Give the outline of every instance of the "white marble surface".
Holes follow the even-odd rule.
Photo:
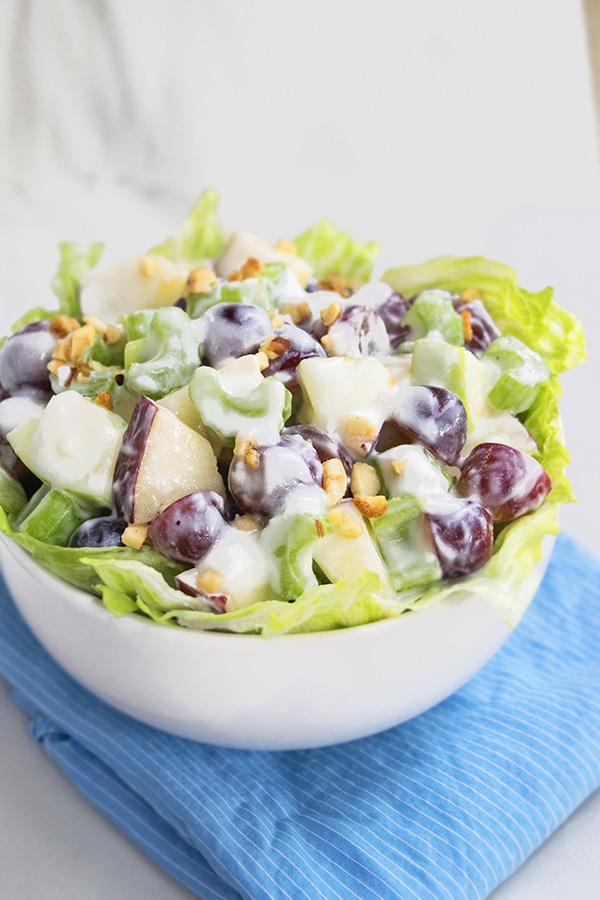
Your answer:
[[[136,0],[3,1],[0,6],[0,323],[3,332],[17,308],[48,302],[47,285],[56,265],[57,241],[107,239],[106,262],[143,250],[174,229],[198,192],[207,184],[221,189],[225,222],[275,238],[293,235],[325,214],[362,240],[377,239],[384,245],[381,265],[416,262],[441,253],[484,254],[515,266],[522,286],[534,290],[553,283],[559,301],[583,319],[589,342],[589,362],[564,378],[563,416],[572,459],[570,475],[580,502],[563,510],[563,528],[600,555],[598,451],[600,436],[597,394],[600,387],[600,180],[596,134],[581,7],[566,0],[530,0],[461,0],[453,5],[440,0],[374,0],[367,8],[354,0],[305,0],[301,9],[269,0],[209,2],[205,0],[156,0],[151,7]],[[7,686],[0,681],[0,897],[4,900],[120,900],[180,900],[191,895],[160,870],[92,808],[26,733],[26,717],[8,701]],[[600,891],[600,794],[596,794],[494,895],[499,900],[596,900]]]

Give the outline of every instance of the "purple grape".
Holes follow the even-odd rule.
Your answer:
[[[348,305],[343,308],[341,316],[327,330],[326,338],[322,338],[323,344],[330,355],[355,357],[376,355],[390,353],[390,343],[386,327],[382,318],[374,309],[361,305]]]
[[[175,562],[183,564],[195,564],[204,557],[221,535],[227,523],[223,498],[214,491],[199,491],[185,496],[173,502],[158,514],[149,525],[148,536],[154,547],[166,557]]]
[[[56,339],[50,332],[51,321],[43,320],[26,325],[14,334],[8,337],[0,351],[0,383],[5,392],[10,395],[25,394],[49,396],[52,392],[50,381],[50,374],[47,367],[52,358],[56,344]]]
[[[497,443],[487,442],[476,446],[464,462],[456,488],[457,492],[460,496],[474,498],[489,510],[495,523],[508,522],[539,507],[551,489],[551,480],[541,465],[533,458],[513,447]]]
[[[426,512],[426,517],[432,536],[444,579],[456,578],[470,574],[483,566],[491,558],[493,547],[493,533],[492,516],[488,510],[473,500],[462,500],[448,505],[444,503],[438,511]]]
[[[293,392],[299,390],[297,378],[297,368],[303,359],[311,357],[323,357],[327,355],[322,346],[308,333],[296,325],[287,324],[271,332],[275,340],[270,343],[272,350],[269,355],[277,354],[270,358],[269,364],[263,372],[264,377],[274,376],[284,383],[287,388]]]
[[[459,303],[456,307],[457,312],[463,314],[468,312],[468,319],[471,336],[465,340],[465,347],[475,354],[480,355],[492,341],[499,337],[501,333],[480,300],[474,300],[467,303]]]
[[[229,470],[228,485],[236,505],[241,512],[269,517],[281,510],[289,494],[302,486],[322,484],[323,472],[321,463],[314,447],[299,434],[282,434],[277,444],[250,446],[247,454],[234,456]]]
[[[104,516],[87,520],[80,525],[71,536],[69,546],[78,548],[93,547],[103,547],[122,546],[121,536],[127,525],[125,521],[115,516]]]
[[[337,458],[341,460],[348,476],[350,477],[353,463],[351,457],[338,439],[314,425],[310,424],[302,424],[284,428],[283,434],[299,434],[314,447],[321,463],[333,458]]]
[[[405,433],[419,442],[441,461],[451,465],[457,462],[466,439],[468,426],[466,410],[458,395],[441,387],[429,386],[408,386],[401,389],[398,395],[398,402],[392,413],[392,421]]]
[[[405,298],[396,292],[392,292],[388,298],[380,305],[376,309],[378,314],[384,322],[390,342],[391,347],[395,350],[403,342],[409,340],[410,332],[410,327],[402,324],[405,315],[412,304],[412,301]]]
[[[245,355],[255,353],[264,339],[273,332],[269,317],[265,310],[255,306],[239,303],[220,303],[207,310],[198,321],[202,347],[202,363],[216,368],[227,362]]]

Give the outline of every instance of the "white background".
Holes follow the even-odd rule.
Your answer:
[[[600,184],[596,132],[583,12],[574,0],[388,0],[297,3],[231,0],[123,0],[28,0],[2,0],[0,16],[0,315],[4,331],[19,309],[50,302],[47,285],[56,265],[56,243],[64,239],[106,241],[106,262],[144,250],[176,228],[197,195],[206,185],[220,189],[224,222],[271,238],[291,237],[324,215],[361,240],[377,239],[384,247],[377,272],[392,264],[418,262],[438,254],[483,254],[511,264],[530,291],[554,284],[558,301],[581,318],[588,334],[589,362],[564,377],[563,417],[572,458],[570,477],[581,502],[563,510],[562,527],[596,553],[600,553],[598,451],[599,444],[600,332],[599,294]],[[189,895],[151,864],[90,807],[25,734],[25,717],[10,705],[3,690],[0,703],[0,897],[94,900],[153,897],[169,900]],[[598,896],[600,873],[595,836],[600,832],[600,801],[596,795],[497,895],[504,900]]]

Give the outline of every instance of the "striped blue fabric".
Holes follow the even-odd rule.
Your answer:
[[[32,716],[31,733],[77,785],[112,820],[162,866],[203,900],[328,898],[368,900],[483,898],[512,873],[600,783],[600,562],[567,536],[559,537],[544,582],[519,628],[495,658],[466,686],[436,708],[403,725],[367,739],[320,750],[272,753],[225,750],[176,738],[137,723],[99,702],[55,666],[20,620],[5,590],[0,598],[0,670],[15,687],[15,698]]]

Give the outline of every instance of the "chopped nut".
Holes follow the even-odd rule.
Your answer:
[[[102,390],[94,399],[94,403],[97,405],[110,411],[112,411],[113,407],[113,401],[112,394],[107,390]]]
[[[338,301],[333,301],[332,303],[320,312],[320,317],[322,322],[325,327],[329,327],[335,323],[341,316],[342,312],[342,304]]]
[[[114,325],[108,325],[103,336],[105,343],[109,346],[115,345],[122,339],[123,333],[119,327]]]
[[[292,255],[297,255],[297,250],[295,246],[291,241],[284,239],[279,239],[276,244],[275,247],[276,250],[282,253],[286,253]]]
[[[184,292],[186,296],[190,294],[197,294],[204,293],[210,289],[213,285],[217,283],[217,277],[214,271],[207,267],[199,267],[190,272],[187,279]]]
[[[227,277],[229,282],[239,281],[243,280],[243,276],[241,270],[232,270]]]
[[[348,298],[353,293],[361,286],[362,282],[358,279],[346,279],[341,276],[334,274],[330,274],[319,281],[317,286],[319,290],[325,290],[334,291],[344,298]]]
[[[105,334],[108,327],[109,326],[96,316],[87,315],[83,317],[83,322],[87,325],[91,325],[98,334],[103,335]]]
[[[76,381],[80,383],[89,380],[91,372],[91,367],[89,363],[81,360],[77,360],[73,363],[72,370],[72,375]]]
[[[264,263],[256,258],[250,257],[246,261],[242,267],[241,272],[243,279],[258,277],[261,273],[264,267]]]
[[[471,340],[473,336],[472,323],[472,319],[471,312],[466,309],[460,310],[460,314],[462,321],[463,332],[465,341],[467,342]]]
[[[406,468],[407,463],[406,459],[395,459],[391,461],[391,467],[393,474],[397,476],[401,476],[404,472]]]
[[[52,321],[50,328],[50,333],[57,338],[63,338],[80,327],[80,323],[77,319],[62,314]]]
[[[376,471],[369,463],[357,462],[353,464],[351,476],[351,488],[353,496],[370,496],[376,494],[380,489],[380,481]]]
[[[156,260],[149,257],[142,257],[139,262],[139,271],[141,276],[146,279],[150,279],[155,276],[158,265]]]
[[[361,415],[348,416],[344,424],[345,436],[345,442],[351,450],[360,455],[366,456],[377,436],[378,431],[377,427],[373,421]]]
[[[280,311],[282,315],[288,315],[293,324],[299,325],[309,320],[312,316],[312,312],[309,304],[305,301],[301,301],[298,303],[288,303],[281,307]]]
[[[260,461],[260,457],[255,440],[248,438],[243,439],[238,439],[234,447],[234,455],[242,458],[247,465],[251,468],[257,468]]]
[[[96,333],[93,327],[86,324],[69,333],[67,336],[57,341],[53,355],[54,358],[63,361],[74,362],[80,359],[85,351],[93,345],[96,337]]]
[[[375,496],[354,496],[354,502],[361,514],[368,518],[377,518],[381,516],[387,511],[388,505],[387,499],[382,495]]]
[[[124,545],[136,550],[141,548],[146,539],[148,531],[148,524],[129,524],[122,533],[121,540]]]
[[[58,375],[59,369],[63,367],[65,364],[63,360],[58,359],[55,357],[48,363],[47,368],[52,374]]]
[[[360,537],[364,531],[364,525],[351,513],[346,510],[338,508],[331,511],[328,515],[329,520],[339,533],[345,538],[354,539]]]
[[[239,514],[234,517],[232,525],[238,529],[238,530],[248,532],[254,532],[260,530],[260,524],[251,514]]]
[[[342,462],[339,458],[333,458],[323,461],[323,485],[327,498],[327,506],[332,507],[338,504],[344,498],[347,488],[347,474]]]
[[[468,302],[475,300],[483,300],[483,295],[481,291],[475,288],[467,288],[460,292],[460,297],[463,301]]]
[[[224,582],[224,577],[217,569],[209,568],[197,575],[196,580],[196,585],[198,589],[206,593],[211,594],[217,593],[222,589]]]
[[[258,361],[259,367],[261,372],[265,370],[268,366],[270,361],[267,355],[263,350],[259,350],[255,355]]]
[[[290,341],[282,335],[274,335],[264,339],[260,345],[260,351],[264,352],[268,359],[272,360],[281,356],[290,346]]]

